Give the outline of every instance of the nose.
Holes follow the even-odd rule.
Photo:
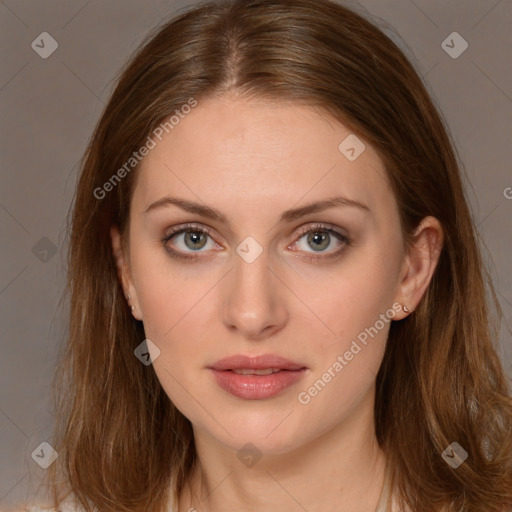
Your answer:
[[[285,300],[285,286],[276,276],[275,272],[269,268],[267,254],[265,250],[259,257],[250,264],[240,257],[235,258],[234,268],[229,277],[225,288],[226,292],[222,316],[224,324],[230,331],[239,331],[239,336],[255,341],[266,339],[281,330],[287,324],[289,313]]]

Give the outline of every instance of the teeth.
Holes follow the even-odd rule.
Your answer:
[[[260,370],[252,369],[233,369],[232,371],[235,373],[243,375],[269,375],[273,373],[279,372],[281,370],[278,368],[269,368],[267,369],[258,369]]]

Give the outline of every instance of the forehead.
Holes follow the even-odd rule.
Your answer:
[[[339,194],[378,208],[392,207],[393,197],[388,185],[383,164],[372,147],[357,138],[342,124],[316,109],[296,104],[236,99],[224,97],[202,101],[169,130],[149,153],[142,162],[133,197],[133,206],[140,212],[151,203],[168,194],[175,195],[206,203],[222,210],[237,206],[237,214],[262,215],[261,208],[282,209]],[[355,161],[346,157],[355,155],[351,148],[357,152]]]

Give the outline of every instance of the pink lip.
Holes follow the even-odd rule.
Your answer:
[[[252,356],[237,355],[219,360],[209,368],[220,387],[237,397],[250,400],[269,398],[278,394],[301,378],[308,369],[302,365],[274,355]],[[243,375],[235,373],[232,369],[266,369],[268,368],[281,369],[277,373],[266,375]]]

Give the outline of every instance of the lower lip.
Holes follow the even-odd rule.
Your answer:
[[[219,386],[233,395],[240,398],[253,400],[269,398],[278,394],[299,380],[305,374],[306,368],[298,370],[284,370],[268,375],[241,375],[229,370],[222,371],[210,369],[216,380]]]

